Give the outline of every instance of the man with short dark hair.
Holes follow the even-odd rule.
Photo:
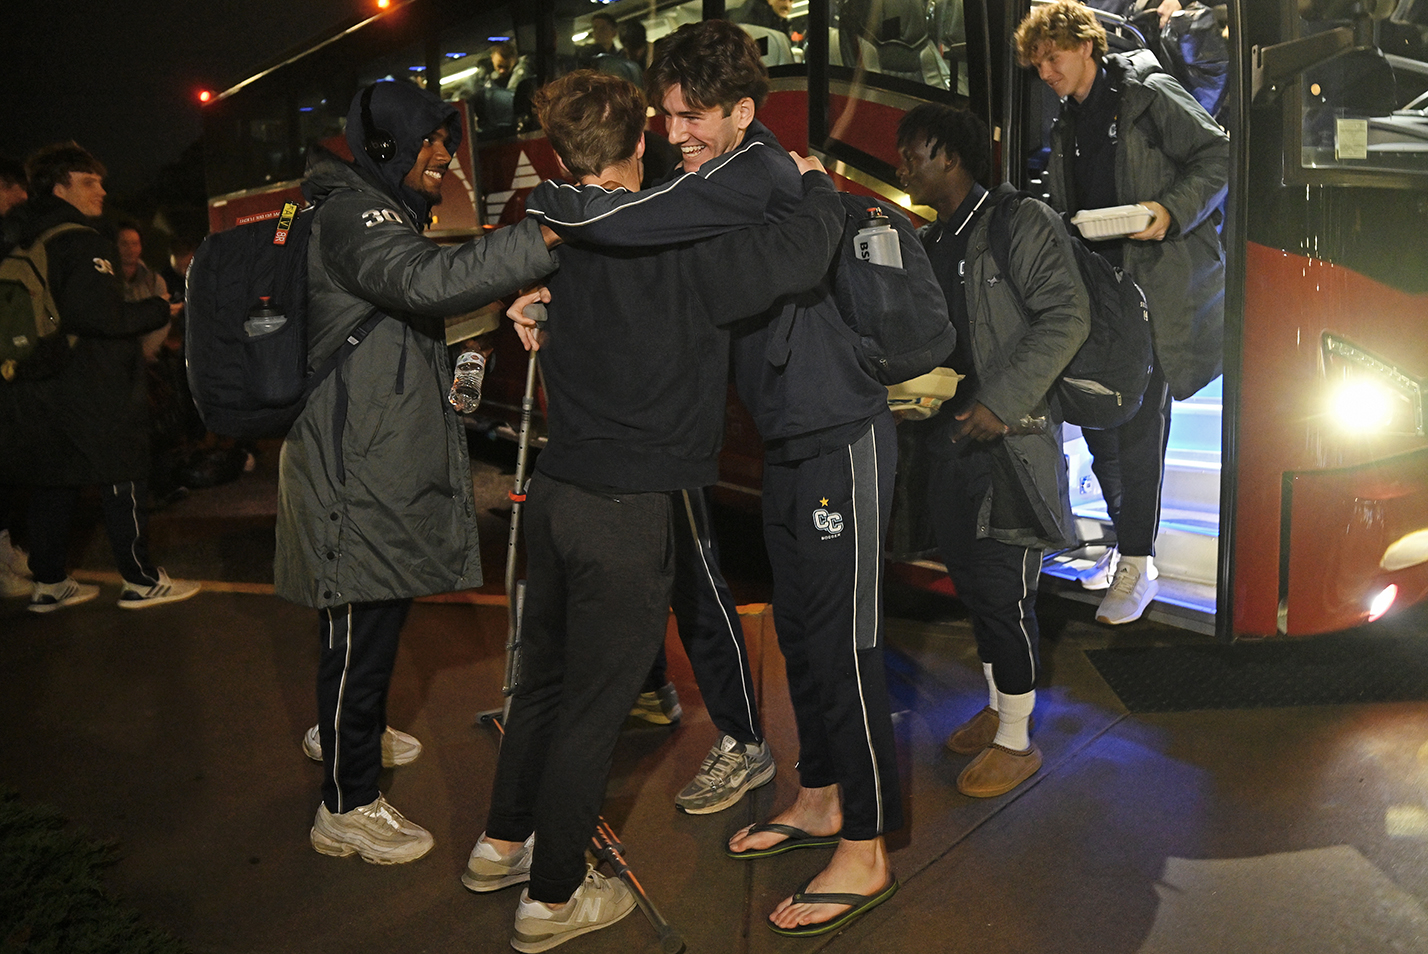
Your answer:
[[[908,112],[898,126],[899,178],[913,202],[935,208],[938,217],[920,233],[957,329],[957,348],[946,363],[965,376],[926,432],[929,467],[927,505],[941,554],[958,596],[968,610],[989,693],[989,704],[951,734],[945,745],[954,753],[977,756],[956,779],[959,792],[975,797],[994,797],[1015,788],[1039,770],[1042,755],[1028,737],[1039,669],[1039,635],[1035,607],[1043,549],[1072,547],[1076,541],[1058,422],[1048,406],[1047,392],[1087,336],[1089,303],[1064,224],[1048,206],[1034,199],[1021,200],[1009,215],[1007,274],[1003,274],[990,248],[989,219],[1003,202],[1018,201],[1010,184],[988,192],[991,138],[984,123],[969,111],[925,103]]]
[[[308,366],[322,365],[354,331],[376,317],[362,342],[343,356],[334,372],[317,385],[284,442],[280,464],[275,579],[277,595],[318,611],[321,641],[317,678],[318,723],[304,736],[304,751],[324,764],[323,796],[310,835],[316,851],[384,864],[414,861],[433,846],[430,834],[398,813],[377,788],[382,767],[409,763],[420,751],[420,742],[387,726],[387,694],[402,627],[413,597],[480,586],[482,575],[465,431],[446,399],[453,378],[443,317],[476,309],[555,268],[545,236],[533,220],[459,245],[441,246],[422,236],[462,133],[457,112],[437,96],[406,82],[379,82],[354,96],[345,132],[354,160],[350,164],[323,150],[311,154],[303,194],[317,206],[308,253]]]
[[[622,251],[566,246],[560,250],[561,269],[550,279],[549,337],[541,349],[550,432],[528,491],[525,531],[528,572],[519,685],[512,699],[485,832],[473,850],[463,882],[472,891],[489,891],[530,879],[517,911],[513,947],[524,952],[543,950],[624,917],[634,903],[624,886],[585,869],[584,849],[594,830],[618,732],[664,637],[674,577],[675,536],[687,534],[689,496],[714,482],[722,434],[730,325],[820,281],[842,237],[841,203],[815,161],[802,160],[797,210],[786,222],[689,243],[673,242]],[[536,101],[543,128],[572,179],[625,193],[639,192],[646,104],[635,85],[607,74],[578,70],[540,90]]]
[[[199,591],[198,583],[173,580],[149,558],[145,505],[150,460],[148,436],[150,426],[139,337],[168,322],[168,306],[160,297],[125,302],[115,246],[90,224],[103,214],[105,166],[73,141],[45,147],[26,162],[34,197],[12,213],[12,234],[22,247],[43,241],[48,254],[48,285],[56,299],[61,334],[42,338],[38,350],[14,371],[14,379],[0,390],[0,483],[30,486],[29,523],[30,566],[34,579],[29,611],[45,614],[96,598],[100,587],[76,582],[65,570],[73,514],[81,486],[100,485],[105,527],[122,580],[119,607],[141,609],[189,598]]]
[[[1096,620],[1116,626],[1140,618],[1159,590],[1154,558],[1172,400],[1188,398],[1220,374],[1223,357],[1225,264],[1217,227],[1229,179],[1228,136],[1198,102],[1144,50],[1109,55],[1105,31],[1092,10],[1076,0],[1059,0],[1035,7],[1018,28],[1014,38],[1020,63],[1034,68],[1063,104],[1051,132],[1047,182],[1052,207],[1063,214],[1136,203],[1153,213],[1151,224],[1137,233],[1093,244],[1098,252],[1126,271],[1145,292],[1153,332],[1154,364],[1141,408],[1131,420],[1112,430],[1083,430],[1118,545],[1081,578],[1086,589],[1106,589]]]

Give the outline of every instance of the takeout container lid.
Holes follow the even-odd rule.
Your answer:
[[[1121,237],[1141,231],[1148,227],[1155,216],[1150,210],[1140,204],[1133,204],[1080,211],[1070,219],[1086,239],[1103,239]]]

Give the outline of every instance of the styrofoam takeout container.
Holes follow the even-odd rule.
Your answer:
[[[1140,204],[1133,204],[1096,209],[1083,210],[1071,218],[1072,224],[1076,225],[1084,238],[1094,240],[1122,237],[1142,231],[1152,222],[1154,215],[1150,210]]]

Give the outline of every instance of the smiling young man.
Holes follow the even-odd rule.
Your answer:
[[[735,328],[732,352],[736,386],[764,441],[763,522],[774,581],[774,617],[798,727],[800,787],[795,801],[767,822],[737,831],[727,847],[731,858],[755,859],[803,848],[835,848],[826,867],[775,908],[767,922],[775,932],[793,937],[835,931],[897,892],[883,836],[902,825],[898,774],[884,667],[880,568],[896,462],[896,439],[885,388],[866,372],[828,282],[807,293],[783,298],[768,312]],[[527,211],[581,241],[625,246],[684,241],[729,228],[787,220],[801,197],[798,171],[777,140],[754,116],[770,88],[757,46],[740,27],[720,19],[684,26],[658,43],[647,79],[647,94],[668,116],[670,142],[682,151],[684,174],[639,195],[593,188],[537,189]],[[912,298],[945,313],[945,304],[922,251],[909,247],[908,284],[918,286]]]
[[[305,753],[324,764],[323,797],[310,836],[320,853],[388,864],[415,860],[431,849],[431,835],[390,807],[377,788],[380,769],[413,761],[422,747],[413,737],[387,727],[386,699],[401,628],[413,597],[481,585],[482,575],[465,431],[445,399],[452,377],[443,317],[472,310],[548,273],[556,266],[539,225],[527,222],[460,245],[440,246],[423,236],[462,130],[455,109],[425,90],[405,82],[379,82],[354,96],[345,132],[354,162],[314,150],[303,185],[304,196],[317,205],[308,254],[310,368],[320,365],[374,312],[380,320],[313,393],[282,445],[275,578],[277,595],[319,611],[321,646],[317,680],[318,722],[303,739]]]

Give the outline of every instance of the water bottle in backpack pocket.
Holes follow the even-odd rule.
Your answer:
[[[244,375],[253,401],[260,407],[279,408],[291,405],[301,397],[304,389],[306,343],[299,323],[288,321],[286,314],[275,306],[269,296],[261,296],[257,305],[249,311],[248,319],[244,323]]]

